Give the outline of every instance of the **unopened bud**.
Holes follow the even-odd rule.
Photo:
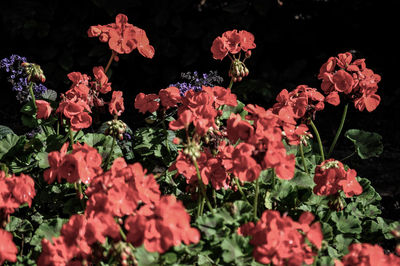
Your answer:
[[[250,51],[252,50],[248,50],[247,52],[246,50],[245,57],[247,58],[251,57],[252,52]]]

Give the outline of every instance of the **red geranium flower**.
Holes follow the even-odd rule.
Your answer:
[[[142,113],[151,112],[151,113],[155,111],[159,108],[159,102],[154,100],[159,99],[158,95],[154,94],[149,94],[147,95],[143,93],[140,93],[136,96],[134,105],[136,109],[137,109]]]
[[[39,119],[47,119],[50,115],[52,111],[52,109],[50,105],[47,101],[41,100],[36,100],[37,112],[37,116],[35,116]]]
[[[11,233],[0,228],[0,265],[2,265],[6,260],[12,262],[16,262],[17,260],[16,254],[18,253],[18,250],[12,240],[13,238]]]
[[[113,91],[111,102],[109,104],[109,110],[110,114],[120,116],[124,110],[125,109],[124,107],[123,96],[122,98],[123,92],[121,91]]]

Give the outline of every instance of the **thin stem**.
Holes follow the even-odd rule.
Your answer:
[[[340,135],[343,128],[347,113],[348,107],[348,103],[347,103],[344,108],[342,115],[340,124],[337,131],[333,141],[330,147],[327,157],[330,158],[331,155],[338,139]]]
[[[250,204],[251,204],[247,198],[244,192],[243,191],[243,190],[237,177],[234,178],[234,179],[239,191],[243,198],[245,200]]]
[[[80,201],[82,209],[85,210],[85,206],[83,198],[83,196],[82,183],[79,182],[78,187]]]
[[[164,134],[166,139],[165,140],[166,147],[169,155],[171,155],[171,153],[168,140],[168,133],[165,123],[165,111],[164,109],[163,118],[162,124],[163,126]]]
[[[104,165],[104,166],[106,170],[110,162],[112,155],[115,145],[116,141],[116,137],[114,133],[113,135],[113,139],[111,147],[110,153],[109,153]]]
[[[231,89],[233,85],[233,79],[232,77],[228,86],[228,89]]]
[[[300,140],[299,148],[300,154],[302,159],[304,170],[308,175],[309,173],[309,172],[307,168],[305,158],[303,149],[303,145],[301,141]]]
[[[36,113],[37,107],[34,93],[33,92],[33,84],[35,83],[31,82],[30,81],[29,87],[29,91],[31,96],[35,111]]]
[[[57,125],[56,130],[56,134],[59,135],[60,122],[58,118],[57,121]]]
[[[74,138],[73,133],[70,125],[69,131],[70,145],[71,149],[72,149],[74,142]]]
[[[259,178],[257,178],[256,181],[256,188],[254,202],[254,207],[253,218],[256,219],[257,219],[258,198],[259,190]]]
[[[213,200],[214,206],[218,207],[217,206],[216,191],[214,188],[213,188],[212,191]]]
[[[198,217],[200,217],[202,214],[202,206],[201,208],[203,198],[202,195],[203,194],[200,194],[198,200],[197,216]]]
[[[197,163],[196,159],[194,159],[192,160],[195,166],[199,183],[199,186],[202,194],[206,201],[206,203],[210,211],[214,212],[214,210],[206,194],[205,186],[204,185],[202,181],[200,172],[199,167]]]
[[[355,150],[354,152],[353,152],[349,155],[339,160],[341,161],[341,162],[350,158],[356,154]]]
[[[315,125],[311,119],[309,121],[312,128],[317,138],[318,143],[321,157],[323,162],[324,160],[325,162],[325,157],[322,144],[320,136],[318,131]]]
[[[113,50],[112,53],[108,62],[104,70],[104,73],[107,74],[107,72],[109,69],[114,58],[116,54],[115,50],[114,52]]]

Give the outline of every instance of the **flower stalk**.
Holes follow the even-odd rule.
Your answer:
[[[347,113],[348,107],[349,104],[347,103],[344,108],[339,126],[333,141],[330,147],[327,157],[330,158],[331,155],[333,151],[339,137],[343,128]]]

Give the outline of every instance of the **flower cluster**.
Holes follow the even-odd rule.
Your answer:
[[[18,250],[15,244],[13,243],[12,238],[13,238],[11,233],[0,228],[0,265],[2,265],[6,260],[12,262],[16,262],[17,260],[17,254]]]
[[[180,151],[175,163],[171,166],[170,171],[175,169],[186,178],[188,184],[195,184],[197,180],[197,173],[192,161],[196,160],[201,170],[202,182],[206,185],[211,183],[215,189],[225,188],[229,187],[229,174],[233,174],[242,181],[255,181],[263,169],[274,168],[277,176],[283,179],[291,179],[294,174],[294,155],[287,155],[286,150],[282,142],[282,131],[280,127],[278,116],[256,105],[249,105],[244,108],[249,114],[244,121],[239,114],[231,114],[226,123],[226,128],[216,123],[217,116],[223,114],[218,110],[221,105],[237,106],[236,96],[228,89],[217,87],[206,87],[200,92],[188,91],[186,95],[178,109],[178,118],[169,124],[170,130],[188,129],[192,122],[197,136],[202,136],[218,140],[208,147],[204,146],[202,151],[196,140],[186,143],[186,148]],[[242,142],[236,145],[239,140]],[[229,142],[225,141],[224,136]],[[252,125],[249,120],[253,121]]]
[[[316,185],[313,190],[316,195],[324,196],[333,195],[337,194],[340,189],[345,193],[346,197],[351,197],[355,195],[360,195],[363,191],[361,186],[356,179],[357,172],[353,169],[349,169],[346,171],[342,163],[334,159],[326,160],[316,167],[315,172],[314,181]]]
[[[92,123],[92,118],[89,113],[91,112],[92,107],[100,107],[104,106],[104,100],[98,96],[100,93],[105,94],[112,90],[111,85],[106,75],[103,67],[93,67],[94,80],[90,81],[91,79],[88,75],[77,72],[72,72],[67,75],[72,84],[70,88],[65,94],[61,96],[62,100],[59,105],[56,112],[64,115],[65,117],[70,119],[70,123],[72,131],[77,131],[84,128],[88,128]],[[109,112],[113,115],[120,115],[124,110],[122,91],[113,91],[111,102],[108,103],[109,107]]]
[[[31,206],[33,198],[36,194],[34,186],[34,180],[30,176],[23,174],[19,176],[14,175],[8,176],[2,171],[0,171],[0,222],[6,221],[9,215],[13,213],[21,204],[26,203]]]
[[[349,246],[349,253],[342,258],[342,261],[335,261],[335,266],[350,266],[354,265],[365,266],[385,266],[400,265],[400,258],[393,254],[386,255],[381,247],[377,245],[373,245],[366,243],[354,243]]]
[[[380,96],[376,94],[381,77],[370,69],[366,67],[365,59],[358,59],[352,62],[353,57],[351,53],[347,52],[339,54],[337,57],[331,57],[321,68],[318,78],[322,80],[321,88],[327,96],[326,97],[326,101],[331,104],[336,105],[340,104],[340,98],[339,93],[344,94],[348,100],[353,101],[354,105],[359,111],[363,111],[365,109],[370,112],[376,109],[380,102]]]
[[[183,73],[181,73],[181,78],[187,80],[187,82],[178,82],[174,84],[172,84],[168,87],[176,87],[179,89],[181,97],[182,95],[183,97],[188,90],[200,91],[202,90],[202,86],[213,87],[219,85],[223,82],[223,78],[218,75],[217,71],[210,71],[208,74],[204,73],[200,76],[197,71],[192,72],[194,73],[189,72]]]
[[[295,90],[289,92],[285,89],[280,92],[276,98],[277,101],[272,108],[273,113],[279,116],[284,132],[289,144],[293,145],[297,145],[300,143],[301,137],[307,135],[308,128],[306,124],[307,119],[314,118],[316,111],[324,110],[324,103],[325,97],[314,88],[311,88],[305,85],[299,85]],[[296,124],[299,119],[300,121],[299,125]]]
[[[136,96],[134,104],[135,108],[139,110],[140,113],[152,112],[150,113],[157,111],[160,106],[160,102],[164,109],[166,110],[172,107],[177,107],[177,104],[181,102],[182,98],[180,94],[179,89],[175,87],[168,87],[168,88],[160,90],[158,95],[156,94],[148,94],[140,93]]]
[[[216,38],[213,42],[211,49],[212,54],[214,59],[221,60],[228,55],[231,60],[231,65],[228,74],[232,82],[240,82],[244,77],[248,76],[249,72],[248,68],[244,64],[245,60],[251,56],[251,49],[253,49],[257,46],[254,42],[254,35],[251,33],[244,30],[238,32],[236,29],[231,31],[227,31],[221,36]],[[241,55],[241,51],[245,52],[245,58],[241,61],[240,59]]]
[[[50,168],[45,170],[43,175],[46,182],[50,184],[54,182],[56,178],[59,183],[61,183],[62,179],[66,179],[68,183],[82,182],[86,184],[89,184],[93,178],[102,172],[101,164],[102,162],[102,157],[95,148],[91,147],[85,143],[82,145],[78,143],[74,144],[72,152],[67,154],[68,142],[66,142],[62,147],[60,151],[53,151],[48,154],[48,159]]]
[[[220,36],[215,39],[212,44],[211,50],[214,59],[218,60],[222,60],[229,53],[233,55],[238,53],[241,51],[247,52],[256,47],[256,45],[254,42],[254,35],[251,33],[244,30],[239,31],[235,30],[230,31],[226,31]]]
[[[289,216],[281,216],[278,211],[266,210],[262,215],[260,220],[255,224],[252,222],[242,225],[238,230],[239,234],[245,236],[251,236],[250,243],[254,246],[253,255],[256,261],[264,264],[283,265],[296,265],[311,264],[314,259],[313,257],[317,255],[313,248],[307,244],[306,239],[317,249],[321,248],[323,237],[320,222],[311,223],[314,219],[314,215],[308,212],[304,212],[300,217],[298,222],[293,221]]]
[[[128,54],[137,48],[140,54],[148,58],[152,58],[155,52],[154,47],[150,45],[145,31],[129,23],[126,15],[122,14],[118,14],[115,19],[115,23],[111,23],[106,25],[91,26],[88,31],[88,37],[99,37],[100,42],[108,42],[110,49],[115,52],[119,54]]]
[[[27,102],[31,100],[31,96],[29,92],[29,84],[30,86],[29,75],[27,69],[24,65],[24,63],[27,63],[27,58],[16,55],[12,55],[8,58],[5,58],[0,61],[0,69],[4,69],[9,75],[8,80],[12,85],[12,90],[17,93],[17,99],[22,103]],[[42,83],[37,84],[32,81],[32,89],[36,97],[40,97],[47,89]]]
[[[114,218],[125,218],[124,226],[127,231],[126,241],[137,247],[143,244],[148,251],[163,253],[171,247],[178,245],[182,242],[187,243],[198,243],[200,235],[197,229],[190,227],[190,217],[186,212],[182,202],[176,200],[174,196],[161,196],[158,184],[152,174],[146,176],[146,170],[138,163],[128,165],[123,158],[119,158],[114,161],[110,170],[93,178],[86,192],[89,197],[84,215],[75,215],[71,217],[68,223],[63,225],[60,237],[52,239],[52,243],[46,239],[42,240],[43,251],[38,261],[39,265],[54,265],[66,264],[73,260],[83,260],[90,261],[94,260],[93,248],[96,243],[105,243],[107,236],[116,241],[121,240],[121,228]]]

